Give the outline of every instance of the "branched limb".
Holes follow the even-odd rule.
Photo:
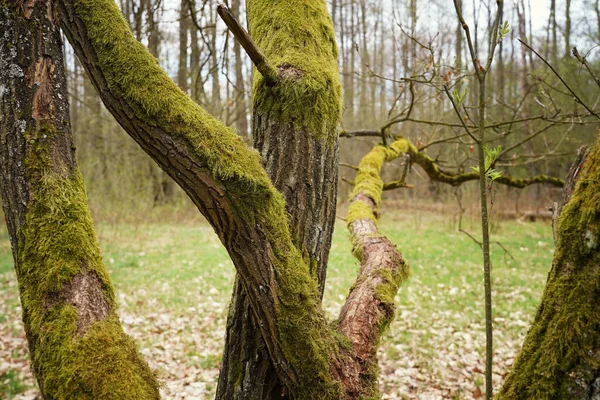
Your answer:
[[[401,254],[392,242],[379,232],[377,225],[378,221],[377,211],[380,201],[384,184],[380,176],[381,169],[384,164],[406,153],[409,143],[404,139],[399,139],[389,147],[378,145],[361,160],[348,212],[347,224],[353,245],[353,253],[360,262],[360,269],[357,279],[340,313],[338,327],[340,331],[350,339],[356,356],[360,361],[361,368],[360,375],[367,380],[372,380],[376,376],[377,366],[376,350],[382,333],[393,319],[395,309],[394,298],[401,284],[408,276],[408,267]]]
[[[583,106],[589,113],[595,116],[600,119],[600,115],[590,108],[571,88],[549,62],[530,46],[519,38],[517,40],[528,49],[532,52],[546,64],[557,77],[561,82],[564,85],[574,98],[576,102]]]
[[[586,68],[588,72],[592,77],[598,86],[599,88],[600,86],[600,79],[591,68],[585,56],[581,56],[581,55],[578,50],[577,47],[573,47],[572,53],[575,58]]]

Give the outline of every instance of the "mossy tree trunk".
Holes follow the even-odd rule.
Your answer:
[[[277,68],[278,82],[269,86],[257,71],[254,87],[252,132],[256,148],[262,156],[262,162],[274,185],[283,195],[294,245],[299,249],[322,296],[336,208],[338,151],[337,124],[341,114],[341,93],[337,63],[337,49],[333,27],[324,2],[318,0],[304,1],[270,2],[262,0],[249,0],[247,6],[250,32],[269,61]],[[240,280],[236,279],[227,325],[227,335],[217,394],[219,399],[269,399],[286,397],[250,309],[250,304]]]
[[[83,179],[76,164],[69,119],[69,107],[60,34],[56,26],[58,14],[52,1],[41,0],[11,5],[0,2],[0,87],[0,185],[7,224],[12,247],[20,293],[25,328],[34,373],[44,399],[159,399],[158,384],[153,374],[138,352],[134,343],[123,331],[115,312],[116,302],[108,274],[103,264],[88,208]]]
[[[600,143],[596,142],[578,174],[577,183],[568,203],[563,207],[557,223],[557,243],[553,263],[539,308],[534,321],[526,337],[521,351],[498,397],[500,399],[558,399],[589,400],[600,398]]]

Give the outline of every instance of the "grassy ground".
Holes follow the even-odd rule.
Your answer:
[[[202,399],[214,396],[227,310],[234,274],[233,265],[211,228],[201,223],[188,222],[184,224],[99,224],[98,233],[121,305],[120,313],[125,329],[137,340],[143,353],[162,381],[164,398]],[[385,398],[446,399],[478,398],[483,387],[484,345],[483,297],[481,257],[477,244],[456,229],[451,217],[415,211],[385,211],[381,228],[397,244],[412,267],[412,276],[397,296],[398,307],[397,318],[387,335],[380,350],[381,388]],[[495,386],[500,384],[514,357],[535,311],[552,259],[553,245],[550,225],[541,223],[497,222],[493,239],[500,241],[514,259],[497,246],[493,247],[493,268],[495,331]],[[28,370],[26,345],[19,318],[17,291],[7,235],[4,231],[0,239],[0,398],[34,398],[33,380]],[[336,228],[329,267],[325,306],[330,316],[335,317],[355,276],[357,265],[350,253],[350,246],[344,225],[341,221]],[[478,228],[472,219],[465,219],[462,226],[476,234]]]

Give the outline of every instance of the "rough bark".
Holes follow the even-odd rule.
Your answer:
[[[328,256],[335,219],[338,150],[336,129],[341,107],[341,99],[337,66],[337,53],[332,26],[323,3],[311,0],[307,5],[286,6],[314,14],[313,19],[299,24],[295,16],[291,15],[289,25],[269,38],[268,31],[281,22],[277,14],[282,12],[283,6],[265,8],[261,1],[248,1],[248,11],[251,33],[269,61],[278,68],[278,83],[273,87],[259,77],[255,83],[255,93],[253,105],[253,136],[256,148],[261,154],[263,163],[275,187],[283,194],[294,244],[300,251],[319,287],[319,292],[322,297]],[[283,396],[282,389],[252,315],[239,278],[235,285],[228,321],[227,335],[217,394],[218,399],[271,399]],[[299,46],[295,38],[299,31],[309,32],[308,39]],[[305,104],[322,103],[311,113],[302,112]],[[325,42],[314,36],[313,31],[320,35],[323,30],[329,34]],[[287,46],[287,51],[281,55],[282,42]],[[322,64],[326,69],[317,69]]]
[[[82,177],[76,165],[69,118],[69,109],[61,39],[57,27],[57,12],[52,1],[30,1],[19,7],[0,3],[0,96],[0,171],[3,206],[12,247],[33,371],[43,396],[48,399],[159,399],[158,385],[152,372],[137,351],[134,343],[122,330],[115,312],[116,304],[109,276],[103,264],[90,216]]]
[[[558,240],[552,266],[537,314],[524,342],[523,347],[499,395],[498,399],[597,399],[600,395],[600,298],[598,287],[600,277],[600,146],[597,142],[586,158],[569,201],[563,208],[558,220]]]
[[[381,177],[381,169],[384,163],[392,161],[409,150],[410,144],[404,139],[400,139],[389,147],[377,146],[362,159],[357,171],[355,184],[348,212],[347,223],[353,245],[353,253],[360,262],[360,267],[356,283],[352,288],[338,318],[338,330],[350,340],[356,362],[354,365],[362,387],[366,388],[366,395],[374,398],[378,397],[377,378],[378,374],[377,351],[380,335],[389,325],[395,316],[395,305],[394,298],[402,282],[407,278],[409,270],[400,252],[392,242],[379,232],[377,225],[378,221],[378,210],[383,190],[383,181]]]

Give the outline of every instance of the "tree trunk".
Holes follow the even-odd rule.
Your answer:
[[[550,14],[551,36],[551,45],[550,47],[551,51],[551,55],[552,65],[558,67],[558,46],[557,31],[556,8],[556,0],[551,0],[550,10],[551,16]]]
[[[152,372],[137,351],[134,342],[123,332],[115,311],[116,302],[109,276],[103,264],[88,208],[83,179],[76,164],[69,119],[69,109],[61,39],[56,24],[57,12],[51,1],[29,2],[23,7],[0,5],[0,73],[0,142],[0,171],[3,206],[12,247],[33,371],[43,396],[48,399],[159,399],[158,385]]]
[[[147,18],[148,44],[148,48],[150,52],[154,57],[159,58],[159,47],[160,41],[159,24],[155,17],[156,7],[152,0],[143,0],[145,6]]]
[[[201,74],[200,60],[201,54],[198,35],[198,29],[193,19],[190,28],[190,34],[191,38],[190,45],[191,50],[190,59],[191,87],[190,95],[195,102],[200,104],[205,97],[203,84],[203,80]]]
[[[246,103],[246,94],[244,81],[243,66],[240,43],[235,39],[233,45],[235,61],[235,90],[234,94],[235,108],[235,123],[238,131],[242,136],[246,137],[249,135],[248,128],[248,119]],[[234,17],[239,21],[240,19],[240,0],[232,0],[231,7],[231,11]]]
[[[215,116],[219,116],[222,112],[221,103],[221,87],[219,77],[219,59],[217,53],[217,37],[218,33],[216,20],[218,17],[216,9],[209,9],[209,24],[213,26],[209,31],[209,40],[208,45],[210,48],[210,59],[209,64],[211,84],[210,113]]]
[[[179,57],[177,77],[177,84],[183,91],[187,93],[188,87],[188,42],[189,20],[189,15],[188,0],[181,0],[179,12]]]
[[[564,31],[565,49],[564,58],[568,60],[571,56],[571,14],[570,12],[571,0],[565,0],[565,27]]]
[[[269,60],[278,67],[278,74],[285,84],[282,88],[269,87],[261,80],[255,81],[253,104],[253,135],[256,149],[261,153],[263,163],[275,186],[284,196],[294,243],[309,266],[311,275],[317,281],[321,297],[324,287],[327,262],[335,220],[338,152],[337,135],[337,122],[341,112],[339,79],[333,30],[325,9],[316,1],[302,8],[314,15],[318,25],[329,34],[329,43],[312,43],[301,46],[294,45],[284,54],[279,54],[277,41],[291,44],[295,30],[278,31],[278,36],[268,41],[255,31],[269,28],[274,22],[269,15],[260,14],[258,2],[250,0],[247,5],[251,32]],[[240,280],[236,279],[227,325],[227,335],[217,394],[219,399],[273,399],[285,397],[285,393],[271,363],[267,349],[261,337]],[[300,52],[311,54],[320,48],[324,55],[313,60],[326,63],[326,70],[310,71],[306,60],[301,61]],[[314,112],[303,112],[304,104],[319,104]],[[318,87],[308,86],[310,81],[318,83]]]
[[[584,400],[597,399],[600,393],[600,295],[598,288],[600,277],[600,164],[600,145],[598,141],[587,157],[581,170],[571,198],[562,210],[557,223],[557,244],[554,258],[544,293],[534,321],[526,337],[521,351],[499,395],[498,399],[563,399]]]
[[[172,200],[174,193],[174,182],[153,162],[148,159],[148,167],[149,175],[152,185],[153,205],[163,205]],[[151,55],[158,59],[159,55],[160,36],[159,33],[159,25],[155,20],[155,6],[152,0],[141,0],[146,11],[148,36],[148,49]]]

